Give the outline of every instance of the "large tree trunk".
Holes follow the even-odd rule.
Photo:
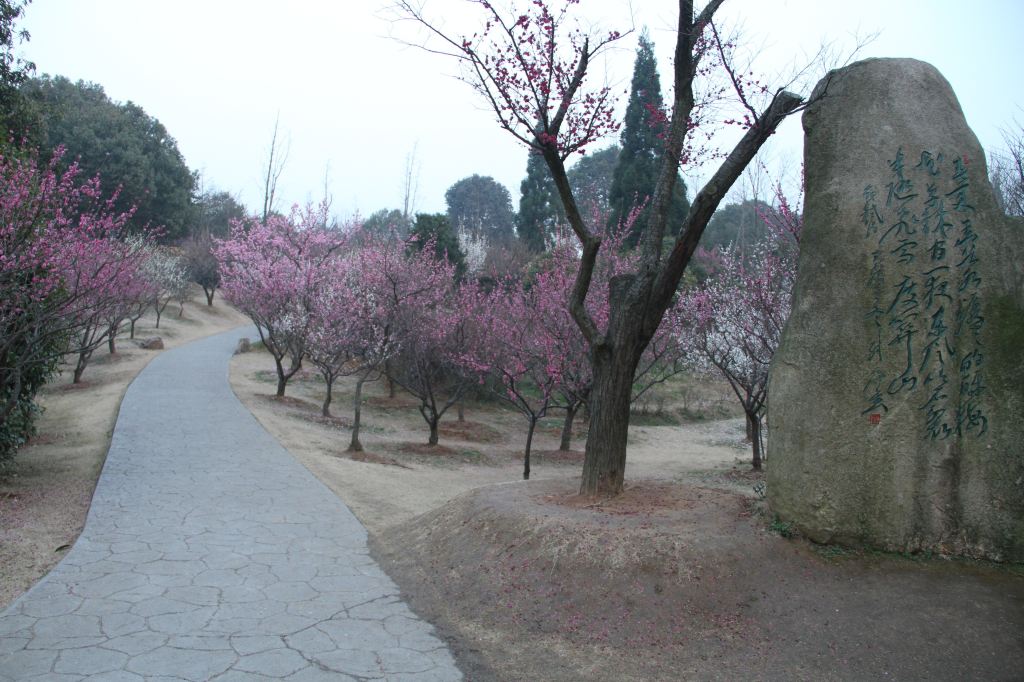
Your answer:
[[[621,492],[623,486],[632,384],[639,353],[619,347],[604,346],[594,350],[593,387],[590,403],[591,415],[590,431],[587,438],[580,494],[590,496],[614,496]]]
[[[571,444],[573,423],[577,412],[579,408],[579,403],[569,403],[566,408],[566,416],[562,430],[559,451],[569,451]]]
[[[353,403],[353,417],[352,434],[348,451],[353,452],[360,452],[364,450],[359,438],[361,416],[362,388],[366,377],[360,377],[357,381]]]

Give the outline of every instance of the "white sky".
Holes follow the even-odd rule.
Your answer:
[[[37,64],[38,72],[100,83],[113,100],[135,102],[166,125],[190,167],[202,172],[206,186],[231,191],[252,209],[261,202],[260,176],[276,114],[290,140],[290,156],[279,186],[283,206],[322,197],[327,164],[334,212],[342,216],[400,206],[405,158],[416,145],[420,174],[417,210],[444,211],[444,191],[458,179],[476,173],[492,176],[509,188],[516,206],[527,157],[525,149],[500,129],[466,85],[454,79],[455,63],[400,44],[388,35],[415,39],[414,27],[386,20],[388,0],[33,0],[21,25],[33,35],[20,51]],[[1024,1],[1014,0],[727,0],[720,16],[743,25],[748,44],[759,51],[758,70],[770,76],[814,53],[824,40],[849,45],[853,34],[882,33],[860,56],[918,57],[935,65],[953,85],[972,127],[987,151],[1001,145],[1001,130],[1024,118]],[[637,27],[647,25],[659,55],[663,88],[668,84],[676,6],[671,0],[633,0],[632,11]],[[792,118],[767,150],[768,166],[798,168],[802,154],[799,121]],[[606,29],[630,27],[630,4],[622,0],[582,0],[580,7],[589,20]],[[636,39],[629,36],[596,75],[627,91]],[[428,13],[456,23],[466,17],[468,5],[450,0],[425,0]]]

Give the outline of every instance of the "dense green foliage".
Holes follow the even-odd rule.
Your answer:
[[[227,192],[221,191],[209,191],[200,195],[195,202],[195,218],[193,232],[207,234],[219,238],[226,238],[230,233],[232,221],[241,220],[247,215],[245,207],[236,200],[234,196]]]
[[[410,236],[410,244],[417,249],[421,249],[428,243],[433,242],[436,255],[445,257],[456,269],[456,276],[459,280],[464,276],[466,269],[465,255],[460,247],[458,239],[445,214],[417,214],[415,223]]]
[[[700,242],[701,246],[707,251],[733,246],[741,251],[764,240],[769,233],[764,216],[770,216],[773,210],[771,206],[761,200],[747,200],[740,203],[733,203],[720,206],[709,222]]]
[[[25,138],[33,141],[38,125],[37,115],[30,103],[21,92],[21,87],[31,76],[34,70],[34,64],[15,55],[14,50],[16,43],[26,41],[29,37],[27,31],[17,29],[15,24],[22,16],[29,1],[0,0],[0,129],[4,134],[0,136],[0,140]]]
[[[557,224],[563,220],[564,210],[547,167],[541,155],[530,152],[528,160],[527,173],[520,186],[521,194],[516,225],[517,234],[530,251],[536,253],[542,252],[551,241]]]
[[[491,177],[475,174],[455,182],[445,193],[448,221],[456,232],[465,232],[475,237],[484,239],[487,244],[507,244],[515,237],[515,216],[509,191]]]
[[[608,196],[611,211],[607,223],[609,229],[615,229],[638,205],[648,202],[654,191],[662,164],[662,158],[664,123],[662,119],[663,105],[660,82],[652,44],[645,34],[640,37],[632,80],[630,97],[621,134],[621,148]],[[668,225],[673,234],[678,232],[689,209],[685,185],[678,176],[670,210]],[[649,206],[639,216],[626,240],[626,246],[636,246],[646,226],[649,212]]]
[[[412,223],[400,209],[380,209],[372,214],[362,221],[362,229],[369,234],[380,235],[387,235],[393,233],[403,237],[409,235],[412,229]]]
[[[114,208],[121,212],[137,206],[131,225],[133,230],[140,231],[146,226],[161,227],[164,241],[176,241],[187,235],[195,217],[192,196],[196,178],[186,165],[174,139],[159,121],[131,102],[122,104],[111,101],[101,86],[81,81],[75,83],[61,76],[45,77],[28,80],[22,88],[28,98],[37,106],[41,119],[40,141],[44,149],[66,148],[68,159],[77,159],[86,177],[99,174],[107,190],[122,187]]]
[[[610,208],[609,195],[620,153],[620,147],[614,144],[604,149],[581,157],[568,171],[567,175],[580,209],[588,219],[606,214]]]

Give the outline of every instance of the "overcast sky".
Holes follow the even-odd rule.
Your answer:
[[[335,212],[343,217],[401,205],[403,168],[414,147],[419,169],[418,211],[444,211],[444,191],[459,179],[475,173],[492,176],[508,188],[517,206],[527,151],[496,126],[492,116],[456,76],[456,64],[402,44],[394,37],[416,40],[414,26],[390,21],[386,0],[33,0],[22,24],[32,35],[20,51],[37,64],[38,72],[96,82],[115,100],[136,102],[168,128],[190,167],[202,173],[205,185],[232,192],[252,209],[261,202],[260,176],[276,115],[290,143],[290,155],[279,186],[284,205],[323,197],[325,170]],[[825,41],[848,49],[856,35],[880,34],[860,56],[914,57],[934,64],[950,81],[976,134],[988,151],[1001,143],[1001,130],[1024,118],[1024,39],[1024,3],[1020,0],[857,0],[728,0],[720,15],[732,25],[742,24],[747,44],[760,55],[756,67],[770,78],[805,60]],[[606,29],[647,26],[658,50],[663,85],[668,83],[676,4],[665,0],[581,0],[580,9],[589,22]],[[765,154],[771,168],[798,167],[802,153],[799,120],[788,121]],[[629,87],[636,35],[623,40],[595,74],[623,91]],[[469,4],[455,0],[425,0],[426,11],[454,27],[469,19]],[[692,189],[699,177],[687,178]]]

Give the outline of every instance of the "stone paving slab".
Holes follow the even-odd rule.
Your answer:
[[[58,567],[0,615],[0,680],[259,680],[457,680],[462,678],[446,645],[401,600],[398,589],[368,554],[366,530],[343,503],[285,451],[235,398],[227,380],[227,365],[238,338],[255,333],[247,328],[197,341],[157,356],[129,387],[118,417],[109,452],[82,535]]]

